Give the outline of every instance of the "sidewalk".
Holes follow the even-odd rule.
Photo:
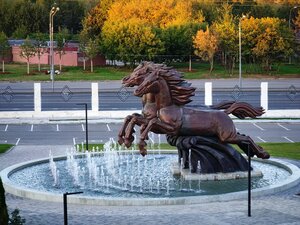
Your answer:
[[[237,225],[252,224],[285,224],[294,225],[299,224],[300,218],[300,196],[294,195],[300,192],[300,187],[295,187],[287,191],[272,195],[252,199],[252,217],[248,217],[247,206],[247,200],[243,200],[223,202],[207,203],[191,205],[149,206],[99,206],[77,205],[68,204],[68,217],[70,225],[91,225],[104,224],[111,225],[116,224],[121,225],[125,224],[129,225],[133,224],[162,225],[173,224],[177,225],[198,224],[213,224],[220,225],[224,224],[229,225],[233,224]],[[10,212],[16,208],[20,208],[20,215],[26,219],[26,224],[31,225],[62,225],[64,220],[63,213],[63,203],[44,202],[21,198],[7,194],[6,201]],[[72,146],[16,146],[14,149],[0,156],[0,170],[13,164],[44,157],[48,157],[50,148],[54,156],[65,154],[65,149]],[[300,168],[300,161],[288,161],[295,164]]]

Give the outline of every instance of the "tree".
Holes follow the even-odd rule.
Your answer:
[[[2,181],[1,176],[0,178],[0,224],[3,225],[7,225],[9,220],[9,216],[7,211],[7,207],[5,199],[5,192]]]
[[[91,72],[93,72],[93,60],[97,55],[99,50],[97,49],[99,48],[98,44],[98,40],[96,39],[92,40],[94,39],[89,39],[86,46],[85,50],[85,54],[89,57],[91,65]]]
[[[88,38],[93,38],[101,33],[103,27],[105,22],[107,19],[109,10],[111,6],[116,0],[101,0],[95,7],[90,10],[86,17],[82,20],[83,28],[87,32]]]
[[[2,71],[4,74],[5,70],[4,61],[6,56],[8,55],[10,50],[10,46],[8,42],[8,39],[4,32],[0,32],[0,56],[2,60]]]
[[[132,64],[136,61],[147,59],[153,59],[154,56],[159,54],[166,55],[182,53],[189,55],[193,52],[192,46],[192,37],[199,28],[195,29],[201,21],[202,24],[204,18],[201,11],[196,12],[191,10],[194,1],[174,0],[168,0],[162,1],[156,0],[152,1],[144,0],[120,0],[114,2],[109,9],[107,18],[102,28],[101,39],[102,50],[105,54],[107,58],[114,59],[118,59],[129,62]],[[172,33],[177,36],[173,38]],[[179,44],[177,50],[176,43]]]
[[[36,54],[38,58],[38,71],[40,71],[41,70],[40,65],[40,60],[41,56],[48,50],[45,47],[46,43],[46,39],[44,35],[41,33],[37,33],[35,36],[35,40],[34,45],[36,50]]]
[[[115,23],[112,20],[112,23],[105,23],[102,34],[102,50],[109,54],[113,53],[114,59],[118,59],[124,62],[129,62],[133,66],[135,62],[139,62],[142,60],[151,60],[156,55],[157,55],[163,51],[163,47],[162,43],[158,38],[151,27],[146,25],[141,26],[138,21],[127,21]]]
[[[159,28],[158,37],[162,42],[164,47],[164,52],[166,55],[166,57],[163,57],[162,60],[175,60],[173,59],[180,60],[187,59],[188,56],[192,54],[193,50],[193,42],[192,38],[200,28],[202,24],[198,23],[188,23],[183,25],[177,26],[171,26],[164,29],[160,29]]]
[[[56,54],[60,55],[59,56],[60,61],[59,64],[60,72],[62,69],[62,57],[65,53],[65,43],[69,35],[69,33],[68,29],[64,28],[57,33],[56,37],[57,45],[55,51],[56,49]]]
[[[293,22],[295,26],[296,30],[300,30],[300,10],[298,10],[296,18],[293,20]]]
[[[75,34],[79,33],[82,28],[82,24],[81,21],[83,20],[84,16],[84,3],[77,0],[78,1],[73,1],[59,0],[61,1],[56,1],[57,5],[60,8],[59,13],[56,14],[54,19],[55,21],[54,25],[58,27],[58,31],[60,27],[65,27],[71,34]]]
[[[79,35],[79,50],[82,52],[83,56],[83,68],[85,71],[86,65],[86,61],[87,59],[86,54],[86,50],[88,42],[89,41],[88,34],[87,30],[83,29]]]
[[[220,17],[213,24],[213,29],[216,33],[218,36],[219,41],[220,45],[220,49],[222,49],[223,55],[223,63],[224,65],[229,67],[231,74],[233,73],[234,63],[237,55],[238,49],[238,36],[236,26],[234,22],[234,18],[232,14],[232,8],[230,5],[224,4],[219,13]]]
[[[19,25],[14,31],[12,34],[12,37],[16,39],[23,39],[27,37],[29,33],[28,32],[27,28],[23,25]]]
[[[271,70],[271,63],[277,56],[281,55],[286,56],[290,55],[293,51],[291,47],[291,32],[288,28],[284,23],[284,21],[277,18],[272,18],[266,17],[268,18],[255,19],[259,24],[259,33],[255,40],[255,46],[252,50],[253,54],[258,57],[262,59],[263,64],[268,71]]]
[[[20,56],[23,58],[25,58],[27,62],[27,74],[29,74],[30,60],[34,55],[35,57],[36,51],[35,46],[33,45],[31,40],[27,37],[24,42],[21,46],[20,48],[21,48]]]
[[[195,50],[195,54],[205,61],[209,61],[210,65],[210,75],[213,69],[214,56],[218,48],[218,41],[217,37],[214,33],[210,31],[209,27],[207,27],[206,31],[200,30],[197,33],[193,40]]]

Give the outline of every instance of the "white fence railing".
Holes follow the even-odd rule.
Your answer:
[[[3,119],[44,119],[48,120],[55,119],[82,119],[86,116],[84,112],[80,110],[70,110],[42,111],[41,83],[34,83],[34,111],[4,111],[0,112],[0,122],[2,118]],[[107,111],[99,110],[99,90],[98,83],[91,83],[91,110],[88,110],[88,114],[90,119],[121,119],[132,113],[140,113],[140,110],[135,110]],[[260,89],[260,105],[264,108],[266,113],[261,118],[300,118],[300,105],[299,109],[285,110],[269,110],[268,103],[268,82],[262,82]],[[204,86],[205,92],[205,96],[204,103],[207,105],[211,105],[213,101],[213,90],[211,82],[206,82]]]

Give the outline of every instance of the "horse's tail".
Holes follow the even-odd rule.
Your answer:
[[[209,108],[217,110],[222,110],[223,108],[223,110],[227,109],[233,105],[231,104],[237,103],[234,101],[223,101],[215,105],[211,105]]]
[[[237,117],[241,119],[245,119],[246,117],[255,118],[264,114],[265,113],[263,108],[261,107],[254,107],[248,103],[244,102],[226,101],[222,101],[222,102],[215,105],[210,106],[211,109],[220,110],[225,110],[223,111],[227,114],[232,114]]]
[[[227,114],[231,114],[239,118],[240,119],[245,119],[246,117],[255,118],[264,114],[265,112],[263,108],[261,107],[254,107],[248,103],[244,102],[235,102],[223,111]]]

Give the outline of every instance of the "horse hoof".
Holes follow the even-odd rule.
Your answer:
[[[124,143],[124,139],[121,137],[119,137],[118,142],[119,145],[122,145]]]
[[[140,154],[144,157],[146,154],[147,156],[147,150],[143,150],[145,151],[140,151]]]
[[[125,139],[124,143],[127,148],[131,147],[132,143],[130,140],[126,139]]]
[[[270,158],[270,154],[269,153],[264,151],[265,152],[258,152],[257,157],[263,159],[269,159]]]
[[[143,156],[147,155],[147,149],[145,148],[147,145],[147,143],[143,140],[141,140],[139,144],[140,155],[141,154]]]

